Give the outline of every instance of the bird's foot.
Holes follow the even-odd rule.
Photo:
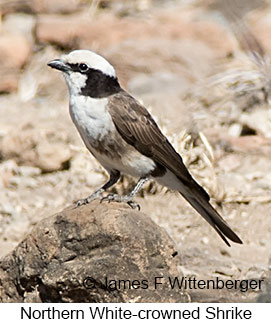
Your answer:
[[[133,201],[133,196],[128,195],[122,196],[121,196],[117,194],[108,194],[108,195],[104,197],[100,200],[101,204],[103,201],[108,201],[110,203],[111,201],[123,203],[127,203],[132,209],[138,208],[139,211],[140,209],[140,205],[137,203]]]
[[[78,200],[74,202],[75,209],[76,208],[80,206],[85,205],[91,202],[93,200],[88,197],[87,198],[81,199]]]
[[[96,199],[99,199],[102,193],[102,191],[98,190],[100,191],[95,192],[91,195],[86,198],[82,199],[79,200],[74,202],[75,206],[75,208],[79,207],[80,206],[88,204],[92,201]]]

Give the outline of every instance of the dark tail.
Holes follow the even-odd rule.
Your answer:
[[[209,202],[207,198],[198,191],[198,187],[194,187],[197,188],[191,192],[196,194],[190,195],[184,194],[180,192],[181,194],[193,207],[216,231],[228,246],[230,245],[226,238],[227,238],[236,243],[242,244],[241,240],[233,231],[225,221],[219,214],[212,206]],[[198,185],[197,183],[194,184]]]

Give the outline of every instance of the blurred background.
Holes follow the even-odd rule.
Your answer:
[[[47,66],[47,62],[74,49],[89,49],[103,55],[116,69],[121,85],[146,105],[183,158],[193,175],[210,193],[213,204],[243,240],[245,245],[227,248],[215,233],[179,195],[168,191],[154,183],[148,184],[137,199],[143,211],[166,230],[175,241],[179,253],[180,271],[186,275],[205,279],[215,276],[238,279],[270,277],[271,257],[271,112],[270,106],[271,74],[271,0],[80,0],[0,0],[0,257],[14,248],[40,219],[60,211],[74,200],[85,197],[105,182],[107,175],[85,148],[69,117],[67,88],[61,75]],[[257,299],[258,293],[232,293],[220,291],[216,297],[231,301],[245,301]],[[134,185],[134,179],[125,178],[113,189],[121,194]],[[206,302],[214,296],[204,295]]]

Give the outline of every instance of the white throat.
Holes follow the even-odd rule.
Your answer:
[[[80,95],[81,91],[81,89],[85,87],[86,86],[87,76],[82,74],[78,72],[76,73],[73,72],[73,73],[68,74],[64,73],[64,77],[69,89],[70,95],[70,97]]]
[[[90,149],[90,144],[93,148],[97,142],[112,131],[114,130],[114,125],[107,106],[108,102],[108,98],[92,98],[87,96],[79,95],[70,95],[70,113],[71,117],[87,147]]]

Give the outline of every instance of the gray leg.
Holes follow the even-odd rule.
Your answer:
[[[118,171],[112,171],[110,174],[110,178],[107,183],[106,183],[99,189],[86,198],[82,199],[79,200],[75,202],[75,208],[80,207],[78,206],[84,205],[89,203],[93,200],[100,198],[101,194],[116,183],[119,180],[120,176],[120,172]]]
[[[126,203],[133,208],[137,208],[136,207],[140,210],[140,205],[133,201],[134,196],[137,194],[142,187],[149,179],[149,177],[145,176],[147,177],[141,177],[138,182],[134,188],[130,193],[130,194],[124,196],[120,196],[116,194],[110,194],[105,197],[101,199],[101,202],[106,200],[106,201],[110,202],[113,201],[118,202],[122,202]]]

